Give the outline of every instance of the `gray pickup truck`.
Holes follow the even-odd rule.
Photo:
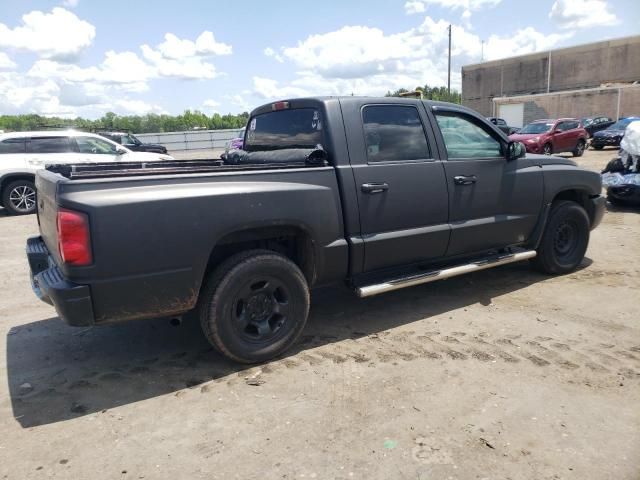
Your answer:
[[[591,230],[601,222],[605,206],[599,174],[579,168],[569,159],[525,154],[522,143],[509,142],[504,133],[474,111],[457,105],[412,99],[347,97],[294,99],[265,105],[251,112],[244,139],[245,156],[235,162],[208,162],[51,166],[37,174],[39,236],[28,239],[27,248],[34,291],[44,301],[54,305],[60,317],[70,325],[85,326],[152,317],[174,317],[195,310],[208,340],[223,354],[238,362],[260,362],[278,355],[294,343],[306,324],[312,287],[341,283],[363,297],[528,259],[537,268],[552,275],[572,272],[584,258]],[[323,155],[299,155],[310,148]]]

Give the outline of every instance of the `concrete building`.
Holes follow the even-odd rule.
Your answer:
[[[616,119],[622,117],[640,114],[640,36],[629,37],[492,61],[462,67],[462,103],[486,116],[498,116],[504,118],[509,125],[520,126],[540,118],[579,117],[598,115],[606,115]]]

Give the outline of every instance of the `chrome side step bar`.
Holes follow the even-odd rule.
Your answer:
[[[467,264],[419,274],[395,279],[382,283],[364,286],[356,288],[357,295],[361,298],[368,297],[391,291],[444,279],[486,269],[530,259],[536,257],[536,251],[531,250],[521,252],[508,254],[492,257]]]

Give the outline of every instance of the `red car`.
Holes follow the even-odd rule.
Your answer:
[[[562,152],[572,152],[573,156],[578,157],[582,155],[585,149],[588,135],[586,130],[581,125],[580,120],[572,118],[563,118],[556,120],[547,119],[534,121],[522,128],[518,133],[510,135],[509,140],[522,142],[525,146],[527,153],[540,153],[549,155]]]

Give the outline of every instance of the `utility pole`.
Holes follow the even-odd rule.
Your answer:
[[[448,42],[448,75],[447,86],[448,94],[450,94],[450,87],[451,65],[451,25],[449,25],[448,30],[449,30],[448,35],[449,33]]]
[[[483,55],[484,47],[484,40],[482,40],[481,43],[481,61],[485,60],[484,59],[484,53]]]

